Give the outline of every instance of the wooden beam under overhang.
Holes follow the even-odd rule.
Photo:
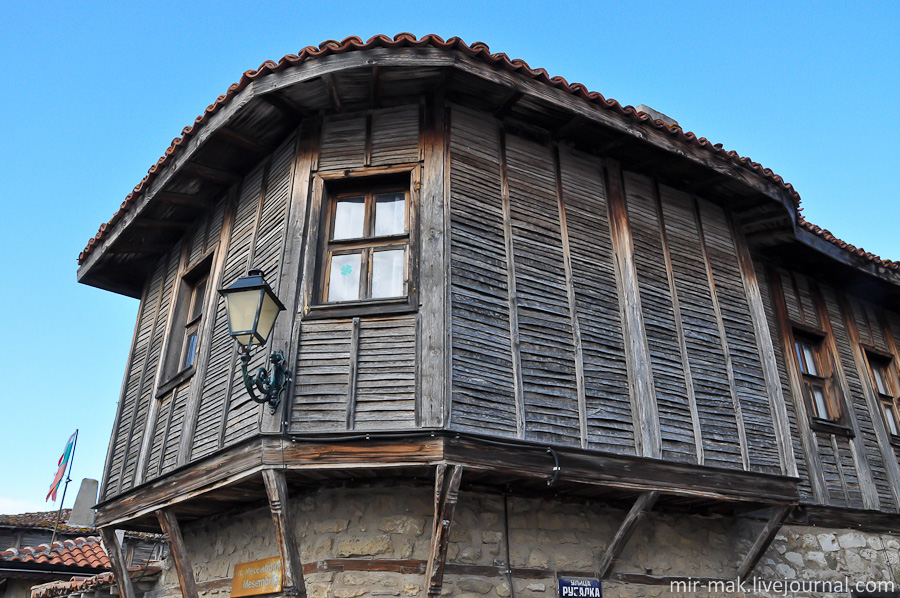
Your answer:
[[[306,470],[313,476],[354,477],[354,471],[380,472],[387,476],[393,471],[419,475],[441,463],[464,466],[480,484],[490,484],[491,478],[521,481],[526,484],[553,479],[555,464],[560,466],[554,487],[595,489],[629,493],[658,490],[664,495],[715,503],[774,505],[794,505],[800,501],[795,478],[596,452],[584,449],[555,447],[556,459],[548,454],[545,445],[497,443],[458,435],[412,435],[407,438],[379,438],[377,433],[369,433],[367,440],[299,442],[272,436],[253,438],[188,465],[162,478],[148,482],[98,506],[97,521],[100,526],[120,525],[138,520],[142,522],[136,529],[152,529],[146,517],[158,509],[184,505],[184,513],[203,513],[205,500],[211,509],[221,510],[229,498],[229,486],[261,484],[260,471],[267,467],[283,468],[288,476],[302,479]]]
[[[321,77],[322,82],[331,101],[333,107],[336,112],[342,112],[342,106],[340,97],[334,77],[331,73],[324,73]]]
[[[275,535],[282,561],[282,591],[285,596],[295,596],[303,598],[307,595],[298,545],[294,532],[289,501],[287,486],[283,470],[265,469],[262,472],[270,507],[270,511],[275,530]]]
[[[302,119],[306,118],[313,114],[310,110],[278,93],[266,93],[260,96],[261,99],[280,112],[287,120],[295,125],[299,124]]]
[[[518,101],[525,95],[524,91],[518,88],[513,88],[508,92],[499,106],[492,111],[495,118],[502,120],[506,117]]]
[[[132,226],[140,228],[163,230],[182,231],[190,227],[191,223],[182,221],[145,218],[137,218],[132,222]]]
[[[599,578],[606,578],[611,571],[615,561],[619,556],[634,532],[638,524],[652,507],[661,494],[657,491],[650,491],[641,494],[635,502],[620,525],[614,537],[608,545],[599,565],[597,574]]]
[[[742,581],[746,580],[766,551],[793,507],[786,506],[776,508],[760,532],[755,541],[737,569],[736,578]]]
[[[158,244],[130,243],[120,242],[112,245],[108,250],[111,255],[132,254],[149,254],[147,255],[162,254],[168,252],[173,246],[169,244]]]
[[[230,186],[239,182],[242,180],[242,176],[231,172],[193,162],[186,162],[178,169],[182,172],[212,182]]]
[[[156,201],[191,208],[204,210],[212,206],[212,200],[206,196],[196,195],[167,191],[159,191],[152,197]]]
[[[123,598],[135,598],[135,592],[133,584],[128,572],[127,562],[118,538],[114,529],[107,527],[100,527],[99,531],[103,541],[103,545],[110,559],[120,597]]]
[[[251,152],[260,156],[268,155],[274,151],[276,147],[263,143],[261,143],[243,134],[228,128],[223,127],[216,131],[216,137],[228,144]]]
[[[179,524],[173,513],[167,509],[163,509],[156,512],[161,528],[167,536],[168,544],[175,566],[183,598],[198,598],[198,593],[192,565],[184,543]]]

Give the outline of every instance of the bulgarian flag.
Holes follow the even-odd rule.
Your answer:
[[[52,498],[55,503],[58,489],[65,475],[65,469],[72,459],[78,431],[76,430],[69,439],[66,445],[63,453],[58,462],[58,468],[45,501],[48,501]]]

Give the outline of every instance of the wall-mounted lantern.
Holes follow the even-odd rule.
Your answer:
[[[253,400],[259,403],[267,403],[274,414],[280,401],[280,395],[291,379],[292,374],[285,366],[284,354],[280,351],[273,352],[269,360],[273,363],[271,375],[265,367],[260,368],[256,376],[252,378],[248,372],[248,366],[251,358],[250,351],[253,346],[264,346],[273,328],[278,315],[285,308],[264,279],[262,270],[249,270],[247,275],[238,279],[228,288],[218,290],[225,300],[226,314],[230,334],[238,343],[242,350],[241,361],[243,379],[248,392]],[[257,396],[257,389],[263,396]]]

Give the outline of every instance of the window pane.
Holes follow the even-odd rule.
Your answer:
[[[203,302],[205,294],[207,282],[207,277],[198,282],[193,291],[192,298],[191,312],[188,320],[191,321],[198,317],[202,314]]]
[[[893,394],[888,391],[888,386],[886,382],[886,374],[884,366],[881,364],[873,364],[873,371],[878,392],[885,395]]]
[[[188,331],[185,343],[185,353],[182,368],[186,368],[192,365],[193,366],[197,343],[197,329],[194,327]]]
[[[359,300],[361,254],[358,252],[349,254],[332,255],[329,276],[328,292],[325,300],[329,302]]]
[[[900,423],[898,423],[895,411],[891,405],[884,403],[882,403],[885,417],[889,430],[892,435],[900,435]]]
[[[405,295],[404,284],[405,249],[378,251],[373,253],[372,272],[372,298],[398,297]]]
[[[351,197],[339,199],[336,203],[332,240],[338,240],[364,237],[364,228],[365,202],[364,197]]]
[[[390,193],[376,195],[376,204],[375,225],[374,236],[380,236],[405,233],[405,218],[406,214],[404,193]]]
[[[821,375],[818,369],[815,357],[815,349],[810,345],[802,342],[803,351],[807,369],[807,373],[818,376]]]
[[[795,343],[795,350],[799,366],[800,366],[801,372],[805,373],[809,373],[806,364],[803,352],[803,345],[799,341]]]
[[[810,386],[813,397],[814,407],[816,411],[816,416],[823,419],[832,419],[831,414],[830,416],[827,400],[823,388],[816,386]]]

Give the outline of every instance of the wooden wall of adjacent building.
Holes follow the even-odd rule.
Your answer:
[[[758,263],[758,267],[767,293],[766,310],[775,335],[786,403],[791,411],[793,442],[796,454],[801,458],[801,494],[815,502],[832,506],[873,509],[896,512],[900,503],[900,470],[895,452],[897,443],[892,442],[884,420],[870,373],[866,347],[893,358],[892,367],[896,369],[900,359],[895,341],[897,314],[819,282],[803,274]],[[801,389],[802,379],[793,354],[792,335],[795,330],[819,335],[822,340],[822,357],[830,362],[834,382],[831,391],[840,404],[843,415],[840,427],[829,429],[813,424]]]

